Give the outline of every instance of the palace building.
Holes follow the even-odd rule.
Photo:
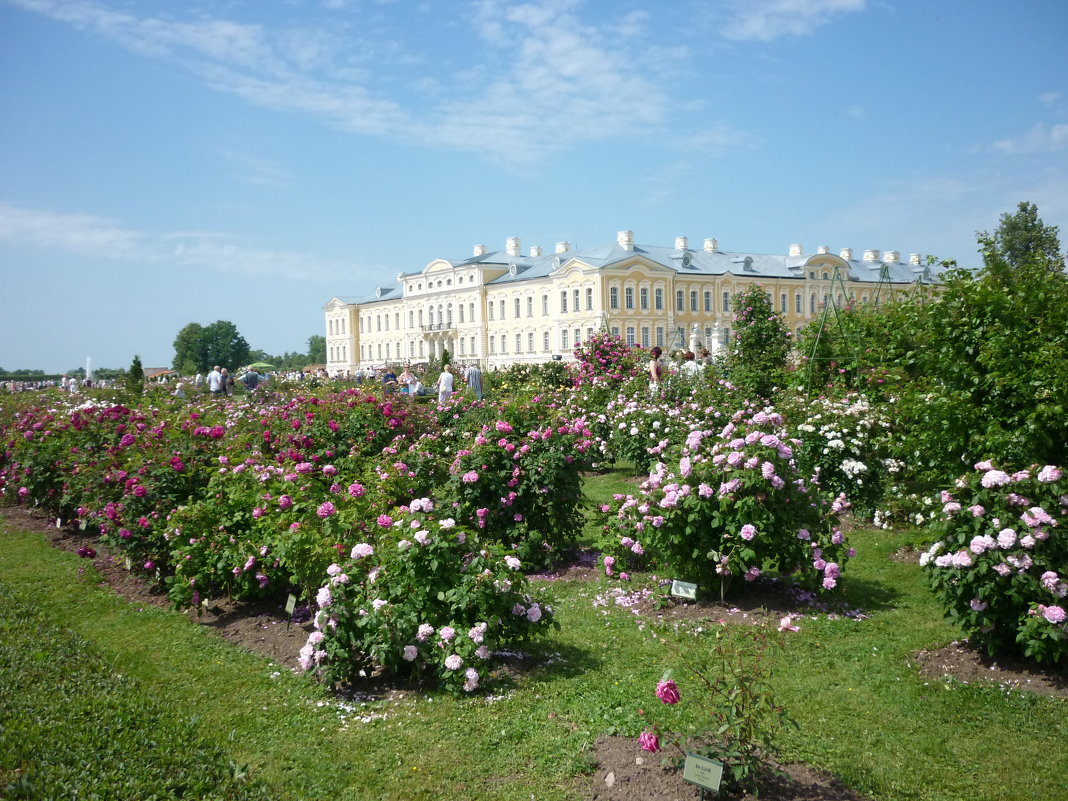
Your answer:
[[[636,245],[631,231],[620,231],[612,244],[577,251],[561,241],[549,253],[534,245],[524,256],[518,236],[508,239],[504,250],[494,251],[477,244],[471,257],[458,260],[435,259],[418,272],[397,274],[395,285],[379,287],[364,297],[334,297],[325,306],[327,368],[332,376],[403,362],[425,362],[447,350],[457,362],[478,362],[486,367],[572,358],[572,349],[602,329],[623,336],[629,344],[670,349],[722,348],[731,330],[731,296],[755,283],[763,287],[791,330],[797,332],[832,303],[840,307],[849,302],[888,302],[917,283],[938,282],[938,268],[927,265],[916,252],[903,262],[898,251],[866,250],[858,260],[848,247],[833,255],[825,245],[807,255],[800,244],[791,245],[785,256],[721,251],[715,238],[705,239],[701,248],[692,250],[686,236],[676,237],[673,247]]]

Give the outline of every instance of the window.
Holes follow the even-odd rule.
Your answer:
[[[722,294],[722,312],[730,312],[730,293],[725,290]]]
[[[641,345],[644,349],[650,347],[650,328],[644,325],[641,329]]]
[[[626,287],[624,291],[624,307],[628,310],[634,310],[634,291],[633,287]]]
[[[543,351],[548,352],[550,349],[550,331],[543,331]]]
[[[493,321],[494,319],[494,305],[492,301],[487,304],[488,312],[488,320]]]
[[[619,291],[618,287],[610,287],[609,294],[609,305],[611,309],[619,309]]]
[[[573,310],[577,313],[580,309],[580,290],[576,288],[573,291]]]
[[[810,299],[810,313],[814,314],[816,311],[816,294],[811,292]]]
[[[526,315],[528,318],[533,317],[533,297],[528,295],[526,306]]]
[[[572,342],[575,347],[579,346],[581,343],[581,332],[579,328],[575,328],[573,331],[573,335]]]
[[[803,310],[802,294],[798,291],[795,295],[795,313],[801,314]]]
[[[676,291],[676,310],[680,312],[685,311],[685,295],[684,291],[680,289]]]
[[[477,354],[476,347],[476,340],[474,336],[471,336],[469,342],[470,340],[470,354],[473,356]]]
[[[473,302],[469,304],[469,319],[472,323],[475,322],[475,307]]]
[[[626,330],[626,341],[629,346],[633,346],[635,343],[635,328],[632,326],[628,326]]]
[[[649,310],[649,297],[648,288],[642,287],[639,291],[639,306],[641,310]]]
[[[446,319],[447,327],[451,328],[453,323],[452,316],[452,306],[450,303],[447,308],[447,314]]]
[[[334,333],[334,320],[330,319],[332,320],[328,320],[328,335],[333,335]]]
[[[400,313],[396,311],[395,316],[395,330],[399,331],[401,327],[400,320]]]
[[[560,291],[560,314],[567,313],[567,291]]]
[[[458,308],[459,318],[459,322],[464,323],[465,321],[464,308],[462,304],[459,304]]]
[[[787,311],[788,307],[787,294],[785,293],[781,293],[780,298],[780,310],[784,315]]]
[[[421,339],[420,341],[419,339],[418,346],[419,357],[422,358],[424,354],[424,343]]]
[[[419,308],[418,313],[418,323],[421,328],[423,325],[423,310]]]
[[[382,358],[382,344],[378,343],[377,347],[378,359],[381,360]]]
[[[546,294],[542,294],[542,316],[548,316],[549,312],[549,296]]]
[[[515,351],[517,354],[522,352],[522,335],[519,333],[515,333]]]
[[[360,351],[361,355],[361,361],[363,361],[366,359],[365,350],[365,345],[361,345]]]
[[[664,328],[661,326],[657,326],[655,332],[656,338],[655,343],[657,346],[664,347]]]
[[[459,341],[459,351],[460,355],[465,355],[465,342],[462,337]]]
[[[612,326],[610,330],[612,336],[618,337],[620,332],[618,326]]]
[[[364,318],[360,316],[360,324],[359,329],[362,334],[364,331]]]
[[[414,328],[415,324],[415,315],[414,310],[409,310],[409,319],[408,328]]]
[[[593,291],[592,287],[586,287],[586,310],[593,310]]]
[[[514,315],[517,320],[521,315],[521,300],[518,298],[514,298]]]
[[[589,341],[593,336],[594,330],[592,327],[588,327],[586,333],[586,340]]]
[[[703,293],[704,308],[704,312],[709,313],[713,312],[712,299],[712,295],[711,291],[707,290]]]
[[[376,331],[381,331],[381,317],[380,315],[376,315]]]
[[[698,306],[698,291],[690,291],[690,312],[697,312],[699,307]]]
[[[535,349],[534,338],[534,332],[529,332],[527,340],[527,351],[533,353]]]
[[[661,312],[664,308],[664,293],[662,288],[656,288],[654,291],[654,309]]]
[[[828,272],[824,271],[823,273],[822,271],[822,279],[824,280],[828,280],[829,276]]]
[[[561,329],[560,350],[569,350],[569,342],[568,344],[569,333],[568,329]]]
[[[383,314],[384,320],[384,329],[385,331],[389,331],[389,318],[388,313],[384,315]]]
[[[501,299],[499,303],[500,319],[503,320],[506,318],[506,313],[505,300]]]
[[[386,358],[388,361],[391,357],[391,347],[390,343],[386,343]]]
[[[489,352],[491,355],[495,354],[495,336],[490,334],[489,339]]]

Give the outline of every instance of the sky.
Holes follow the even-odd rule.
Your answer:
[[[255,350],[306,352],[309,336],[326,333],[322,308],[332,297],[362,296],[439,258],[466,259],[476,243],[503,250],[507,237],[520,236],[523,250],[567,241],[577,248],[610,244],[621,230],[633,230],[636,244],[669,246],[682,234],[695,246],[714,236],[723,251],[785,254],[791,246],[914,251],[978,267],[977,236],[1027,200],[1068,238],[1068,3],[1057,0],[428,0],[0,0],[0,368],[62,372],[83,366],[124,368],[139,354],[145,368],[171,365],[175,335],[187,324],[229,320]]]

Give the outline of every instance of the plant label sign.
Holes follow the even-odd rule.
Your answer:
[[[295,595],[289,593],[285,607],[286,613],[291,617],[294,611],[297,599]]]
[[[673,580],[671,587],[671,595],[677,597],[684,598],[690,600],[696,600],[697,584],[677,580]]]
[[[704,789],[718,792],[721,782],[723,765],[715,760],[694,754],[687,754],[685,758],[683,779]]]

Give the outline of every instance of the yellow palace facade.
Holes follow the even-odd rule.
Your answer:
[[[887,302],[917,282],[937,281],[935,269],[924,264],[915,252],[904,262],[897,251],[868,250],[857,260],[848,247],[833,255],[826,246],[806,255],[801,245],[791,245],[785,256],[721,251],[716,239],[705,239],[700,248],[690,248],[687,237],[677,237],[673,246],[636,246],[632,231],[620,231],[612,244],[577,251],[561,241],[548,253],[536,245],[523,255],[518,237],[509,238],[503,250],[490,252],[485,245],[476,245],[471,257],[459,260],[435,259],[418,272],[398,274],[395,285],[379,287],[365,297],[334,297],[324,306],[328,372],[335,375],[439,357],[446,348],[457,362],[477,362],[486,367],[571,358],[574,347],[604,328],[643,348],[719,350],[731,332],[731,297],[755,283],[763,287],[791,330],[797,332],[832,302]]]

